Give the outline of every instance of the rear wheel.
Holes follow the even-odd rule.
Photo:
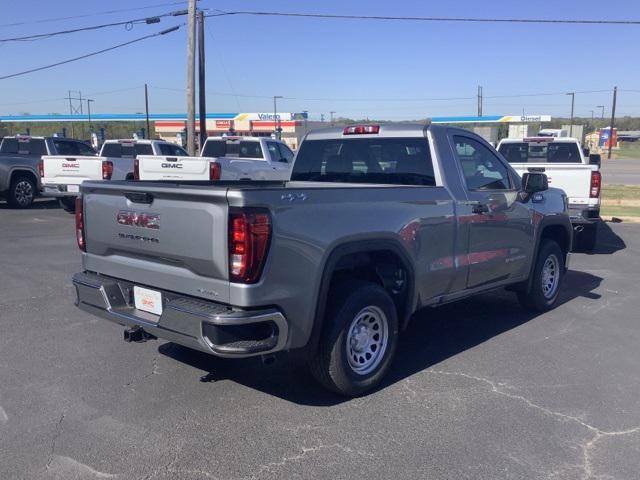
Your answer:
[[[75,213],[75,197],[63,197],[58,199],[58,202],[61,208],[65,210],[66,212],[71,213]]]
[[[311,372],[323,386],[342,395],[351,396],[360,395],[378,385],[389,369],[397,346],[398,332],[398,321],[395,305],[389,294],[377,284],[366,282],[353,282],[333,291],[348,290],[337,299],[335,306],[329,310],[317,353],[310,361]]]
[[[528,290],[523,292],[518,292],[518,299],[523,307],[528,310],[540,312],[546,311],[555,307],[557,303],[560,288],[564,275],[564,255],[561,248],[555,241],[548,239],[543,239],[540,246],[533,273],[533,278],[530,279],[530,286]]]
[[[12,180],[8,194],[8,202],[12,207],[21,209],[30,207],[35,199],[36,193],[36,186],[34,181],[28,176],[19,176]]]

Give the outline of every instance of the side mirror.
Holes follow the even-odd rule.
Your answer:
[[[528,194],[532,194],[538,192],[544,191],[548,189],[548,180],[546,174],[542,173],[524,173],[522,177],[522,187],[524,192]]]
[[[599,154],[590,154],[589,157],[589,164],[592,165],[597,165],[599,168],[601,165],[601,155]]]
[[[590,155],[590,149],[586,147],[584,148],[583,149],[583,153],[585,157],[589,157]]]

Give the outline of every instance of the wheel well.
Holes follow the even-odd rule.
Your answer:
[[[563,226],[559,225],[551,225],[544,228],[541,234],[541,240],[546,238],[553,240],[558,244],[565,255],[569,252],[570,239],[567,230]]]
[[[31,179],[37,187],[38,183],[38,179],[34,173],[28,170],[15,170],[11,172],[10,183],[10,185],[14,182],[16,178],[23,177],[27,177]]]
[[[392,250],[375,250],[349,253],[342,256],[335,265],[330,282],[330,290],[340,283],[351,280],[361,280],[375,283],[381,286],[389,293],[395,304],[401,325],[410,313],[411,287],[413,283],[412,273],[400,256]]]

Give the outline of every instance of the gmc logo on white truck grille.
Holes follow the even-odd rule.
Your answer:
[[[134,226],[151,229],[160,229],[160,215],[153,213],[142,213],[131,211],[122,210],[117,213],[116,218],[117,223],[121,225]]]

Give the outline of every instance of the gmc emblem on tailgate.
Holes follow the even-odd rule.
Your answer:
[[[121,225],[134,226],[156,230],[160,229],[160,215],[153,213],[141,213],[133,211],[121,210],[116,215],[116,222]]]

